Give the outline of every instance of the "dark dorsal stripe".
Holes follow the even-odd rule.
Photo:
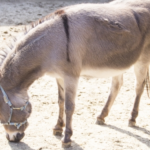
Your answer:
[[[70,62],[69,53],[69,44],[70,38],[69,31],[68,18],[66,14],[63,14],[62,17],[63,22],[66,35],[67,39],[66,49],[67,51],[67,61]]]

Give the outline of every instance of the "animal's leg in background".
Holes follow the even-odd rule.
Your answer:
[[[65,91],[65,107],[66,121],[65,130],[65,134],[62,140],[62,146],[65,147],[70,147],[71,145],[71,139],[70,139],[73,133],[72,126],[72,116],[74,112],[75,106],[75,99],[77,90],[78,80],[80,78],[76,77],[71,77],[67,76],[65,79],[64,83]]]
[[[122,75],[116,76],[112,78],[112,82],[110,94],[106,103],[101,113],[97,118],[97,122],[95,123],[102,125],[103,125],[105,121],[105,117],[109,115],[108,114],[111,108],[118,93],[123,83],[123,73]]]
[[[57,79],[58,93],[58,100],[59,110],[59,114],[58,118],[57,123],[53,129],[53,134],[56,135],[62,135],[64,124],[64,98],[65,100],[64,96],[65,98],[64,93],[64,84],[62,79]]]
[[[146,79],[145,81],[148,71],[148,67],[147,63],[146,65],[140,64],[142,63],[137,63],[136,65],[135,63],[134,70],[136,78],[136,88],[135,86],[136,95],[134,105],[131,113],[131,117],[129,121],[129,126],[135,126],[136,122],[136,119],[138,115],[139,107],[140,99],[144,89],[145,83]]]

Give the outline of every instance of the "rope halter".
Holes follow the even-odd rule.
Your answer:
[[[14,110],[18,110],[22,111],[25,110],[29,103],[29,101],[27,101],[25,105],[19,108],[17,108],[13,107],[13,106],[6,93],[2,87],[0,84],[0,89],[3,95],[3,98],[6,104],[8,104],[10,108],[10,115],[7,123],[4,123],[0,122],[1,124],[6,125],[10,125],[11,127],[11,125],[16,127],[18,129],[28,121],[26,120],[23,122],[16,123],[12,122],[11,122],[13,111]]]

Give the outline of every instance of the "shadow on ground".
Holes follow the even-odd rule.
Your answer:
[[[9,144],[12,150],[35,150],[33,148],[29,147],[26,143],[22,142],[17,143],[9,142]]]
[[[118,131],[122,133],[133,137],[144,144],[148,146],[146,147],[149,147],[150,149],[150,139],[142,137],[129,131],[127,131],[125,130],[112,125],[105,125],[103,126],[117,131]],[[149,135],[150,135],[150,131],[147,130],[147,129],[140,127],[136,127],[138,126],[134,127],[131,127],[136,130],[141,131]]]

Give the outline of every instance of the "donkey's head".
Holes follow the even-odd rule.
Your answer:
[[[41,52],[41,48],[42,44],[40,46],[38,41],[40,39],[44,38],[43,34],[41,37],[42,29],[37,32],[35,30],[32,32],[28,32],[33,28],[34,28],[39,25],[38,24],[42,23],[42,21],[40,21],[36,24],[32,24],[32,26],[28,31],[27,27],[23,36],[13,40],[15,41],[9,45],[10,48],[4,50],[0,50],[0,118],[1,122],[4,126],[6,132],[6,136],[9,141],[17,142],[21,140],[24,136],[24,132],[26,129],[28,125],[27,118],[30,116],[31,112],[31,105],[28,100],[29,100],[28,93],[27,95],[27,90],[29,87],[33,82],[44,74],[44,70],[41,69],[41,65],[43,64],[43,60],[47,57],[47,53],[38,53]],[[37,37],[38,40],[36,40],[35,41],[35,37]],[[44,18],[43,21],[45,20]],[[27,34],[30,33],[32,34]],[[45,31],[44,34],[45,35]],[[39,37],[40,34],[40,38]]]
[[[28,100],[28,95],[26,91],[20,91],[16,90],[10,91],[4,91],[4,90],[1,86],[0,89],[1,89],[0,96],[0,118],[1,122],[4,126],[6,133],[6,137],[9,141],[14,142],[19,142],[24,136],[25,135],[24,132],[26,129],[28,125],[27,119],[30,115],[32,110],[31,105]]]
[[[27,53],[28,47],[23,48],[23,52],[20,50],[13,49],[12,52],[8,52],[8,54],[2,63],[2,66],[0,63],[0,119],[2,124],[3,124],[6,131],[6,136],[9,141],[15,142],[19,142],[24,136],[24,132],[28,125],[27,120],[31,113],[31,105],[29,102],[29,97],[27,91],[30,85],[38,78],[39,78],[42,73],[38,63],[31,63],[33,58],[33,56],[31,59],[31,55]]]
[[[24,132],[28,125],[27,119],[30,115],[32,110],[31,105],[29,102],[29,97],[27,91],[29,87],[33,82],[33,81],[39,77],[40,71],[39,67],[35,68],[32,69],[32,67],[28,69],[28,67],[23,67],[19,70],[19,68],[14,65],[15,60],[11,62],[13,63],[9,63],[9,65],[5,64],[2,69],[0,77],[0,119],[6,131],[6,136],[9,141],[15,142],[19,142],[24,136]]]

